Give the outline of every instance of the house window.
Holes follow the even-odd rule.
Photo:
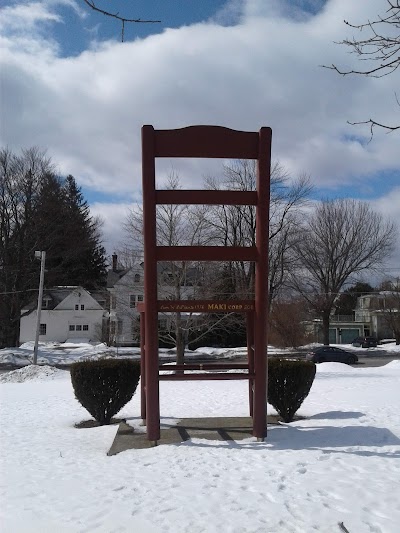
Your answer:
[[[40,324],[39,331],[39,335],[46,335],[47,327],[47,325],[45,324]]]
[[[75,310],[79,310],[79,305],[77,304],[75,304]]]
[[[82,325],[76,325],[76,331],[82,331]]]
[[[88,331],[89,330],[89,326],[87,325],[83,325],[83,331]]]
[[[75,325],[69,325],[69,331],[75,331]]]
[[[140,274],[135,274],[134,278],[134,282],[137,283],[141,282],[140,281]]]
[[[113,320],[110,324],[110,333],[112,336],[115,335],[116,331],[116,322],[114,321]]]
[[[115,308],[116,310],[116,297],[115,295],[111,295],[110,298],[110,308],[114,310]]]
[[[136,306],[136,295],[130,295],[129,298],[129,304],[130,308],[135,308]]]
[[[85,308],[84,304],[81,304],[80,307],[81,310],[84,310]]]
[[[139,302],[143,302],[143,295],[138,295],[137,297],[137,301]]]

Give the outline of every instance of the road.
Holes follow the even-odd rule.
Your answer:
[[[400,356],[381,356],[375,357],[358,355],[359,359],[358,363],[351,365],[358,368],[377,367],[383,366],[390,362],[394,360],[400,360]]]
[[[350,366],[357,368],[361,368],[378,367],[383,366],[394,360],[400,360],[400,355],[391,355],[387,352],[383,350],[378,352],[374,350],[374,355],[367,355],[360,350],[355,352],[359,359],[358,363]],[[203,363],[209,363],[216,362],[219,360],[210,356],[208,357],[201,357],[197,360],[191,359],[190,362]],[[17,368],[16,366],[8,365],[0,365],[0,374],[4,373]],[[289,355],[286,357],[295,358],[305,358],[305,352],[297,352]],[[241,362],[246,363],[247,361],[241,357],[236,359],[231,359],[230,362]],[[67,370],[69,370],[69,365],[56,365],[60,368]],[[162,362],[173,362],[173,359],[167,359]]]
[[[383,366],[390,362],[394,360],[400,360],[400,355],[390,355],[390,353],[382,351],[378,353],[375,350],[374,355],[366,355],[365,352],[355,351],[356,352],[351,352],[356,354],[358,358],[358,362],[351,366],[358,368],[362,368],[377,367]],[[305,352],[299,352],[294,354],[289,357],[294,357],[305,358]]]

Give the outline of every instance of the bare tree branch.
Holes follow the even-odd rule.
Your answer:
[[[160,23],[160,20],[143,20],[139,18],[131,19],[120,15],[119,12],[115,13],[101,9],[95,4],[94,0],[83,0],[84,3],[93,10],[102,14],[116,19],[121,22],[121,42],[124,42],[125,23]]]
[[[368,119],[370,120],[356,122],[346,121],[351,125],[370,124],[370,131],[371,135],[370,140],[371,141],[373,137],[373,131],[374,127],[378,127],[389,130],[385,133],[390,133],[393,131],[400,129],[400,126],[390,126],[379,123],[372,119]]]
[[[321,65],[325,68],[333,70],[342,76],[355,75],[377,78],[385,77],[394,72],[400,67],[400,0],[387,0],[388,8],[384,16],[378,15],[375,20],[360,24],[353,24],[345,20],[344,23],[348,26],[361,32],[369,32],[362,40],[355,37],[351,39],[345,39],[337,43],[349,47],[351,52],[357,55],[359,60],[366,62],[366,68],[344,70],[333,64],[329,66]],[[371,119],[367,120],[347,123],[354,125],[370,124],[371,139],[373,135],[374,127],[382,128],[391,131],[400,130],[400,126],[391,126]],[[395,95],[398,104],[397,94]]]

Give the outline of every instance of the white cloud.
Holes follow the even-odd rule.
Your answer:
[[[59,45],[53,39],[48,36],[48,31],[52,24],[64,22],[61,16],[57,13],[57,9],[61,6],[65,6],[71,8],[81,19],[85,18],[86,14],[75,0],[43,0],[41,1],[22,2],[6,6],[1,9],[0,26],[1,39],[0,40],[2,50],[4,54],[3,60],[8,58],[9,53],[25,53],[27,57],[31,56],[50,58],[59,52]]]
[[[29,31],[36,27],[39,22],[51,21],[54,22],[60,22],[61,20],[60,16],[55,13],[50,11],[45,3],[39,2],[31,2],[24,4],[19,4],[12,6],[7,6],[3,8],[1,12],[2,14],[0,21],[2,31],[14,32],[17,31]]]
[[[357,60],[343,48],[333,43],[351,35],[342,19],[360,22],[376,16],[382,9],[381,0],[363,0],[362,9],[358,0],[330,0],[317,16],[301,16],[291,10],[292,2],[272,0],[232,0],[224,14],[240,23],[224,27],[215,20],[174,29],[133,42],[94,43],[92,48],[76,57],[61,58],[53,41],[45,40],[42,32],[19,32],[14,28],[37,28],[39,23],[61,22],[55,9],[57,2],[34,2],[8,9],[2,23],[6,30],[2,43],[2,143],[14,149],[36,145],[46,148],[63,172],[73,174],[80,183],[99,191],[129,195],[137,199],[141,188],[141,166],[140,129],[143,124],[152,124],[157,128],[177,128],[192,124],[219,124],[243,130],[258,130],[260,126],[268,125],[273,127],[273,157],[280,160],[295,174],[309,172],[317,185],[337,189],[342,185],[365,183],[373,172],[399,168],[398,136],[376,132],[373,142],[368,143],[350,139],[357,134],[368,140],[368,128],[349,126],[345,120],[366,120],[371,116],[390,121],[396,109],[394,97],[398,73],[379,80],[352,77],[343,78],[319,65],[335,63],[346,66]],[[211,173],[211,167],[200,168],[197,162],[183,164],[183,182],[198,183],[204,173]],[[164,175],[176,164],[165,160],[159,167]],[[63,4],[78,5],[71,0],[63,0]],[[12,40],[8,37],[13,31],[17,37]]]
[[[373,208],[383,216],[387,220],[393,221],[397,227],[397,238],[396,247],[392,256],[387,263],[386,274],[390,277],[400,277],[400,185],[394,188],[387,194],[376,199],[371,202]]]
[[[90,205],[91,215],[95,217],[100,217],[103,223],[102,230],[103,240],[103,244],[107,251],[108,255],[110,255],[115,252],[119,244],[126,240],[123,230],[123,225],[126,221],[129,209],[131,209],[133,204],[131,203],[108,203],[96,202]]]

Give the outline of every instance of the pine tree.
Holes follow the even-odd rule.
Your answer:
[[[101,243],[101,220],[91,216],[89,207],[84,197],[73,176],[69,175],[66,179],[64,185],[65,197],[65,206],[67,210],[67,215],[71,221],[76,221],[71,224],[71,240],[75,240],[73,235],[76,233],[77,238],[82,239],[82,245],[79,249],[75,248],[77,252],[70,267],[75,274],[77,280],[81,280],[78,284],[82,285],[89,289],[95,289],[100,286],[104,286],[106,281],[106,252]]]
[[[105,282],[106,272],[105,250],[101,244],[100,227],[100,222],[91,216],[89,207],[83,195],[74,178],[70,175],[65,179],[53,175],[46,177],[42,184],[39,204],[36,211],[36,225],[42,249],[47,251],[46,263],[48,272],[46,285],[81,285],[90,290],[103,286]]]
[[[370,284],[363,282],[357,282],[356,284],[350,287],[343,292],[339,297],[336,303],[335,308],[335,315],[353,315],[357,302],[357,298],[366,294],[373,292],[374,288]]]

